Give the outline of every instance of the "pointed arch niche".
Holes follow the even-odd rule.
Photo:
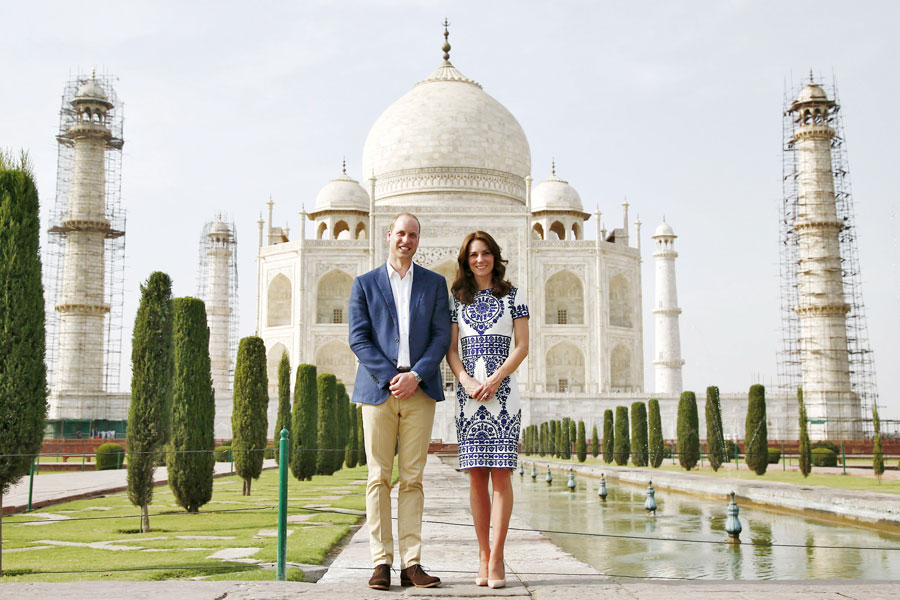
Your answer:
[[[278,372],[283,353],[287,353],[290,362],[290,354],[286,347],[281,343],[276,343],[268,350],[266,362],[268,383],[268,395],[271,397],[277,397],[278,391]]]
[[[349,299],[353,280],[348,274],[340,270],[335,269],[327,273],[319,280],[317,288],[317,323],[347,323],[347,315]]]
[[[545,324],[576,324],[580,325],[584,323],[584,288],[582,282],[575,274],[568,270],[562,270],[549,278],[545,285]]]
[[[356,357],[347,344],[336,341],[331,341],[319,348],[316,354],[316,366],[318,374],[331,373],[335,375],[339,381],[349,387],[354,385],[356,370]]]
[[[585,359],[581,349],[568,342],[560,342],[551,348],[546,355],[546,387],[549,392],[580,392],[584,390],[585,378]]]
[[[629,280],[623,275],[619,274],[610,279],[609,284],[609,321],[611,326],[633,328],[634,301]]]
[[[610,379],[612,391],[626,392],[631,391],[633,378],[632,377],[632,357],[631,352],[624,344],[618,344],[614,348],[611,354],[610,361]]]
[[[290,280],[284,274],[279,274],[273,278],[269,284],[266,297],[267,299],[267,327],[273,327],[291,325],[291,307],[292,293]]]

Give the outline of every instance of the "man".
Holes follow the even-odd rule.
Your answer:
[[[450,345],[450,321],[448,295],[445,277],[411,263],[419,242],[420,225],[415,215],[403,213],[395,217],[388,231],[389,256],[387,263],[355,279],[349,303],[349,343],[360,362],[354,386],[353,401],[361,404],[368,469],[366,508],[370,537],[370,548],[375,569],[368,587],[385,590],[390,588],[390,569],[393,562],[393,546],[390,492],[395,446],[399,465],[398,528],[401,565],[401,585],[431,588],[441,583],[439,578],[428,575],[420,565],[423,498],[422,479],[433,422],[436,401],[444,400],[440,365]]]

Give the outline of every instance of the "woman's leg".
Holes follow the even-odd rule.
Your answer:
[[[472,468],[468,470],[470,481],[470,502],[475,530],[479,548],[479,565],[478,578],[488,578],[488,564],[490,555],[491,500],[488,487],[491,476],[489,468]]]
[[[488,567],[488,579],[505,579],[504,550],[513,504],[513,491],[511,483],[511,469],[500,468],[490,470],[491,475],[493,494],[491,505],[491,523],[493,530],[493,538],[490,548],[490,559]]]

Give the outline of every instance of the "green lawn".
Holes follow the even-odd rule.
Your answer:
[[[735,462],[725,463],[716,473],[708,466],[708,462],[704,461],[705,466],[692,469],[689,473],[718,477],[727,477],[758,481],[773,481],[805,486],[820,486],[840,489],[895,494],[900,494],[900,479],[883,479],[880,483],[876,478],[850,475],[817,473],[815,467],[810,475],[805,479],[799,471],[783,471],[780,464],[770,465],[765,475],[759,476],[752,472],[742,460],[735,469]],[[658,470],[670,472],[687,472],[676,463],[672,465],[672,459],[668,457]],[[583,463],[579,463],[575,457],[570,462],[574,464],[585,464],[599,466],[611,466],[599,457],[595,459],[590,457]],[[539,465],[541,461],[566,462],[555,458],[535,456],[533,461]],[[650,467],[637,467],[629,463],[628,468],[655,470]],[[532,458],[522,456],[526,464],[533,462]]]
[[[269,470],[253,483],[251,497],[241,496],[241,480],[235,476],[217,478],[214,483],[213,500],[192,516],[178,507],[168,486],[157,486],[151,508],[151,533],[140,534],[140,510],[130,504],[125,493],[55,505],[38,511],[73,520],[42,524],[27,524],[40,519],[30,514],[17,514],[3,519],[3,567],[7,581],[147,580],[197,577],[224,579],[275,579],[275,571],[239,561],[208,558],[215,552],[231,548],[259,549],[247,557],[265,563],[275,563],[277,538],[272,535],[277,527],[277,470]],[[362,517],[357,514],[328,513],[331,508],[365,511],[365,489],[366,467],[340,470],[332,476],[316,476],[308,483],[289,478],[289,498],[287,552],[287,562],[322,564],[327,554]],[[302,580],[302,571],[289,568],[288,579]]]

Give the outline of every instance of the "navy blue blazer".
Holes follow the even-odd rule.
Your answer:
[[[398,373],[397,364],[399,345],[399,332],[396,307],[385,264],[383,264],[377,268],[354,279],[349,303],[349,345],[360,361],[353,392],[353,402],[368,404],[380,404],[388,400],[390,380]],[[440,365],[449,348],[450,340],[450,318],[449,299],[445,277],[415,264],[410,300],[410,324],[409,347],[411,367],[422,379],[419,385],[423,392],[438,402],[444,399]]]

